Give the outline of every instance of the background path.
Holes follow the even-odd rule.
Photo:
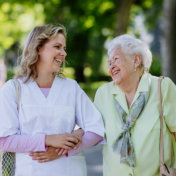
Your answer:
[[[98,145],[98,146],[93,147],[85,151],[86,160],[87,164],[88,176],[100,176],[104,175],[102,173],[102,145]]]

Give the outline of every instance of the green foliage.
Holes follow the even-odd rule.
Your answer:
[[[162,8],[163,0],[143,0],[143,1],[141,0],[141,3],[139,4],[141,9],[141,14],[142,12],[145,17],[145,21],[146,27],[149,29],[147,30],[152,30],[155,25],[156,27],[156,24],[158,20],[158,19],[161,15],[162,11]]]
[[[8,80],[13,78],[15,75],[15,71],[13,69],[9,69],[8,71],[7,69],[7,77],[6,81],[8,81]]]
[[[31,9],[31,5],[27,4],[22,4],[18,1],[14,1],[12,2],[9,0],[7,0],[3,2],[0,2],[0,27],[1,25],[0,32],[0,56],[1,58],[4,52],[4,51],[10,49],[15,43],[19,43],[22,42],[23,38],[30,29],[35,25],[43,23],[44,20],[43,7],[41,4],[36,4],[38,3],[33,4]]]
[[[84,68],[88,66],[93,69],[93,74],[98,75],[100,74],[100,67],[103,55],[104,43],[113,27],[113,23],[112,22],[114,17],[115,11],[115,4],[113,0],[95,0],[97,1],[91,0],[85,1],[83,4],[81,0],[71,1],[67,0],[63,1],[58,1],[43,1],[44,9],[46,16],[46,23],[57,23],[59,22],[65,25],[68,33],[67,40],[68,56],[67,54],[68,67],[75,67],[75,73],[77,81],[85,81],[82,80]]]
[[[161,64],[161,59],[159,59],[154,56],[152,62],[152,64],[150,68],[150,72],[152,75],[159,76],[161,75],[161,69],[162,71]]]
[[[89,82],[85,83],[81,83],[79,84],[80,86],[86,93],[93,102],[94,98],[96,92],[99,87],[108,82],[106,81],[97,81],[95,82],[90,82],[92,83]]]
[[[109,80],[109,77],[105,75],[101,67],[103,58],[105,54],[104,47],[105,41],[114,35],[114,30],[116,21],[117,5],[120,0],[86,0],[88,1],[76,0],[72,1],[68,0],[52,0],[48,1],[44,0],[30,0],[26,1],[18,0],[8,0],[4,1],[0,1],[0,36],[1,34],[0,42],[0,58],[8,50],[13,51],[13,45],[17,43],[22,43],[27,34],[34,26],[46,23],[56,24],[61,23],[66,26],[67,32],[67,61],[68,62],[67,67],[76,69],[71,73],[76,74],[71,76],[79,81],[84,81]],[[131,33],[138,35],[138,31],[134,31],[134,20],[137,15],[142,14],[146,16],[146,26],[150,29],[153,27],[161,11],[162,0],[135,0],[132,8],[130,12],[130,24],[129,29]],[[85,77],[84,72],[85,68],[89,68],[92,70],[88,77]],[[150,71],[158,75],[158,70],[152,66]],[[16,50],[12,52],[17,52]]]

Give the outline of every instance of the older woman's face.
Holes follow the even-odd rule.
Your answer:
[[[109,72],[112,78],[117,85],[119,85],[123,83],[128,80],[128,79],[134,72],[134,62],[130,55],[126,54],[121,48],[122,47],[117,47],[117,48],[113,50],[110,56],[108,61],[109,65]]]

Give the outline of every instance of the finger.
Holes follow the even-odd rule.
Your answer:
[[[82,142],[82,138],[80,138],[79,137],[78,142],[77,144]]]
[[[40,160],[49,159],[45,156],[34,156],[33,155],[32,160]]]
[[[61,149],[62,148],[58,148],[55,150],[58,154],[59,152]]]
[[[64,149],[60,149],[60,151],[58,153],[59,156],[63,154],[62,153],[64,152]]]
[[[39,160],[41,158],[34,156],[36,157],[32,157],[32,160]]]
[[[78,138],[73,135],[68,137],[68,141],[74,143],[78,143],[79,142]]]
[[[59,154],[64,155],[69,151],[64,149],[63,148],[62,153]]]
[[[75,144],[70,142],[65,142],[63,146],[61,147],[66,150],[70,150],[74,148],[75,146]]]
[[[38,160],[38,158],[36,157],[32,157],[32,160]]]
[[[30,154],[41,153],[39,152],[30,152]]]
[[[38,160],[39,163],[44,163],[45,162],[52,161],[48,159],[44,159],[42,160]]]
[[[82,137],[77,136],[77,139],[80,141],[78,142],[82,142]]]
[[[74,148],[75,150],[78,149],[81,143],[78,143]]]
[[[57,154],[60,156],[62,156],[67,154],[68,152],[68,150],[62,149],[64,150],[60,151],[61,152]]]
[[[34,156],[35,152],[31,152],[30,154],[29,152],[29,156]]]
[[[42,156],[46,154],[46,152],[34,152],[29,154],[31,156]]]
[[[64,150],[62,154],[62,155],[66,155],[68,152],[68,150]]]
[[[71,150],[73,147],[63,146],[62,145],[63,149],[67,150]]]
[[[82,137],[83,136],[78,134],[74,134],[72,135],[78,139],[81,139]]]
[[[65,146],[69,147],[74,148],[77,143],[67,142],[69,141],[65,142]]]
[[[78,142],[82,141],[82,137],[75,135],[73,135],[77,138]]]

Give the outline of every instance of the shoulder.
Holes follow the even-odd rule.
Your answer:
[[[9,80],[4,84],[0,90],[3,91],[7,91],[13,89],[13,80],[11,79]]]
[[[172,80],[168,77],[164,77],[162,80],[161,85],[161,87],[163,98],[168,96],[168,94],[176,93],[176,86]],[[153,76],[151,76],[152,88],[153,92],[155,89],[155,92],[158,92],[158,85],[159,77]]]
[[[68,91],[75,91],[73,92],[80,90],[82,90],[77,82],[77,81],[74,80],[69,78],[64,78],[56,77],[57,84],[60,88],[61,86],[63,90]]]
[[[162,81],[163,86],[164,85],[167,85],[174,84],[172,80],[168,77],[164,77]],[[158,83],[159,77],[157,76],[150,75],[151,79],[153,83]]]
[[[162,88],[162,92],[164,93],[168,93],[172,94],[172,93],[176,94],[176,86],[172,80],[168,77],[164,77],[164,79],[163,79],[161,84]]]
[[[94,100],[95,104],[97,103],[98,104],[100,103],[101,104],[106,102],[106,100],[110,99],[108,98],[112,96],[112,93],[114,89],[114,84],[113,82],[109,82],[107,83],[106,83],[97,89]]]
[[[162,82],[163,84],[169,86],[167,87],[171,86],[175,86],[174,82],[168,77],[164,77],[163,81]]]
[[[0,88],[0,97],[3,98],[4,97],[5,98],[10,97],[14,97],[16,94],[15,87],[12,79],[10,80],[9,80],[3,85],[4,86]]]
[[[73,85],[78,83],[74,80],[69,78],[62,78],[57,76],[56,79],[58,82],[62,82],[63,83]]]
[[[110,90],[112,90],[114,86],[114,85],[113,81],[106,83],[101,86],[97,89],[97,93],[101,93],[110,92]]]
[[[164,87],[166,89],[173,86],[175,87],[175,85],[173,81],[168,77],[164,77],[162,80],[161,84],[163,89]],[[155,76],[151,76],[152,80],[153,83],[158,85],[159,77]]]

